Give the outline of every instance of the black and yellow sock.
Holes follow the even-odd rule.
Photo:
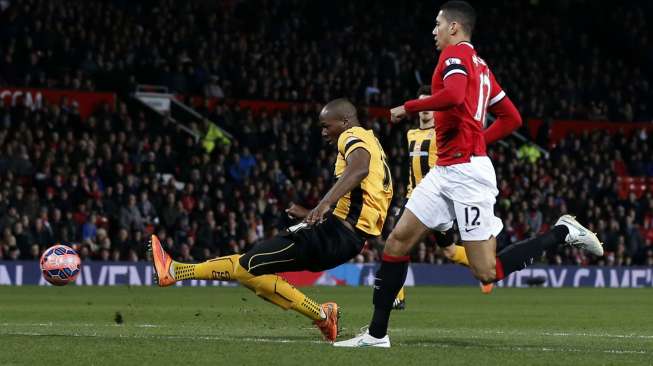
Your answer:
[[[270,302],[274,303],[284,309],[292,309],[313,320],[321,320],[325,316],[319,304],[291,285],[278,275],[261,275],[240,283],[252,290],[259,296]]]
[[[178,281],[191,279],[206,280],[219,280],[224,281],[239,280],[246,280],[254,277],[246,271],[239,263],[240,255],[232,255],[230,256],[220,257],[200,263],[194,264],[182,263],[174,261],[172,265],[175,279]]]
[[[279,306],[284,309],[292,309],[313,320],[321,320],[326,316],[322,310],[321,305],[301,292],[277,275],[268,274],[255,276],[246,270],[240,263],[240,255],[223,256],[202,263],[192,264],[176,262],[172,263],[175,279],[178,281],[191,279],[206,280],[237,281],[266,300]]]

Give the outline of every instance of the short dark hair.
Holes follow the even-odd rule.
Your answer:
[[[453,1],[449,1],[442,5],[440,9],[442,10],[445,17],[449,22],[454,21],[458,22],[466,33],[471,36],[475,27],[476,19],[476,13],[473,7],[466,1],[455,0]]]
[[[417,93],[417,97],[421,96],[422,95],[431,95],[431,85],[422,85],[418,88]]]

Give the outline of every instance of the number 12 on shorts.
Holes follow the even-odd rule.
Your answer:
[[[480,221],[478,220],[480,215],[480,211],[478,207],[470,206],[472,207],[465,207],[465,227],[475,226],[479,226],[480,225]],[[471,223],[470,222],[470,217],[473,217]]]

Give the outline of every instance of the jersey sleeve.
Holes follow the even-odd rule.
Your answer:
[[[506,94],[496,80],[494,75],[490,70],[490,94],[488,104],[487,103],[488,108],[494,105],[506,97]]]
[[[351,152],[358,148],[363,148],[369,152],[369,148],[363,139],[351,131],[344,131],[340,136],[338,140],[338,150],[341,155],[346,159]]]
[[[468,74],[468,66],[466,60],[467,55],[463,51],[463,49],[459,46],[450,46],[443,50],[440,58],[441,66],[441,70],[442,80],[444,80],[448,77],[455,74],[461,74],[467,76]]]

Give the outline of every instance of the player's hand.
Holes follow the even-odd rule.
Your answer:
[[[315,225],[321,223],[325,220],[326,214],[331,210],[331,206],[321,201],[306,217],[304,221],[310,225]]]
[[[288,209],[284,210],[290,218],[303,219],[308,215],[310,211],[304,207],[300,205],[293,203],[291,203]]]
[[[403,105],[390,109],[391,118],[391,122],[396,123],[400,121],[406,117],[407,113]]]

